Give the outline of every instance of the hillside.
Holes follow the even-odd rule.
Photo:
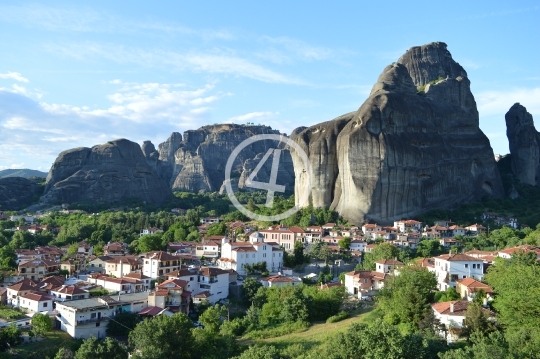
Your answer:
[[[21,177],[25,178],[34,177],[41,177],[46,178],[48,173],[36,170],[28,169],[6,169],[0,171],[0,178],[13,177]]]

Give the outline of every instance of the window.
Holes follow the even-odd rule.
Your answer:
[[[467,268],[470,266],[467,264],[464,265],[466,269]],[[474,267],[474,264],[473,265]]]
[[[96,318],[96,313],[91,313],[91,318]]]
[[[43,304],[44,309],[45,308],[48,307],[48,303],[46,302],[44,303]]]
[[[96,325],[96,327],[99,327],[101,323],[99,322],[97,322]]]

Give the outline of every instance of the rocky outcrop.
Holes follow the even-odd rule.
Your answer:
[[[217,125],[205,126],[197,130],[191,130],[184,132],[183,139],[179,133],[174,133],[166,142],[159,145],[159,161],[158,165],[160,176],[175,190],[196,191],[224,191],[225,167],[228,159],[233,150],[243,141],[251,136],[263,134],[280,134],[279,131],[273,130],[267,126],[263,126],[228,124]],[[277,183],[285,185],[287,191],[292,192],[294,184],[294,173],[292,161],[289,152],[281,142],[265,140],[256,142],[244,149],[238,156],[233,166],[231,181],[234,188],[247,189],[245,181],[265,154],[269,148],[282,148]],[[272,160],[267,160],[257,174],[254,179],[261,182],[269,182]]]
[[[313,126],[297,134],[293,137],[306,151],[312,165],[312,192],[310,200],[317,207],[327,206],[335,209],[348,220],[358,224],[368,220],[386,223],[432,209],[456,207],[460,204],[478,199],[485,195],[503,197],[503,189],[489,141],[479,128],[479,120],[476,105],[465,70],[452,59],[445,43],[433,43],[411,48],[395,63],[386,67],[363,105],[354,113],[344,115],[332,121]],[[307,189],[305,168],[297,155],[292,153],[297,179],[295,190],[297,205],[306,206],[310,203],[300,201]]]
[[[5,178],[0,178],[0,211],[7,210],[19,210],[28,206],[38,199],[43,189],[36,181],[27,179],[22,177],[7,177]]]
[[[505,115],[507,130],[507,134],[511,156],[511,163],[512,171],[520,183],[537,186],[539,184],[540,172],[540,134],[535,128],[533,118],[531,114],[527,112],[526,108],[518,103],[515,103]]]
[[[156,151],[155,147],[151,141],[144,141],[142,146],[141,147],[143,154],[146,158],[147,162],[153,169],[157,170],[158,163],[159,159],[159,153],[160,152]]]
[[[129,199],[139,199],[154,204],[162,203],[172,194],[170,189],[153,168],[147,162],[149,157],[155,156],[155,150],[147,143],[145,147],[146,158],[138,144],[125,139],[119,139],[102,145],[98,145],[91,148],[78,148],[65,151],[58,156],[48,174],[44,194],[41,200],[46,203],[99,202],[113,203]]]

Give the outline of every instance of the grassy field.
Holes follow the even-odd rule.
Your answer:
[[[22,344],[12,349],[12,354],[18,355],[17,358],[33,359],[34,358],[53,358],[60,347],[75,348],[77,347],[77,341],[64,331],[54,330],[47,334],[46,337],[38,341]]]
[[[278,337],[258,340],[243,340],[241,344],[250,345],[259,343],[263,344],[272,345],[281,350],[285,350],[294,348],[295,351],[301,351],[308,352],[315,349],[319,345],[323,344],[326,339],[338,333],[347,330],[351,323],[360,322],[368,322],[374,320],[377,315],[374,309],[373,303],[366,302],[367,305],[363,308],[355,311],[350,317],[342,321],[334,323],[316,323],[310,326],[307,330]]]

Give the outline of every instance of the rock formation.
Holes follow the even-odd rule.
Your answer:
[[[197,130],[191,130],[184,132],[183,139],[179,133],[173,133],[167,141],[159,145],[159,159],[158,168],[160,176],[175,190],[196,191],[224,191],[225,169],[228,158],[234,149],[243,141],[252,136],[262,134],[276,134],[280,135],[279,131],[273,130],[267,126],[263,126],[228,124],[203,126]],[[283,144],[275,141],[266,140],[257,142],[245,148],[238,156],[231,174],[231,181],[234,188],[247,189],[245,181],[265,154],[269,148],[282,148],[278,177],[278,184],[286,185],[286,190],[292,192],[294,184],[294,173],[292,161],[289,151],[285,149]],[[272,160],[267,160],[255,178],[259,182],[269,182]]]
[[[0,211],[7,210],[19,210],[29,206],[32,202],[37,201],[38,196],[39,196],[44,188],[35,181],[20,177],[7,177],[5,178],[0,178]]]
[[[46,203],[99,202],[113,203],[129,199],[139,199],[154,204],[162,203],[172,194],[170,189],[167,185],[157,174],[156,170],[151,167],[147,161],[148,157],[156,156],[154,147],[146,144],[145,151],[150,156],[146,157],[138,144],[125,139],[119,139],[102,145],[98,145],[91,148],[76,148],[60,153],[49,172],[42,201]]]
[[[507,134],[511,156],[511,161],[512,171],[519,182],[535,186],[539,184],[540,172],[540,134],[536,131],[532,115],[527,112],[526,108],[518,103],[515,103],[505,115],[507,130]]]
[[[364,104],[354,113],[346,114],[332,121],[313,126],[296,134],[293,138],[306,150],[312,165],[312,204],[317,207],[327,206],[335,209],[348,220],[358,224],[368,220],[384,223],[418,214],[431,209],[456,207],[460,204],[478,199],[485,195],[503,197],[503,189],[489,141],[479,128],[479,120],[476,105],[465,70],[453,60],[445,44],[439,42],[409,49],[397,62],[385,68]],[[307,174],[300,158],[293,152],[293,158],[296,176],[295,195],[297,205],[308,206],[299,200],[307,189]]]

